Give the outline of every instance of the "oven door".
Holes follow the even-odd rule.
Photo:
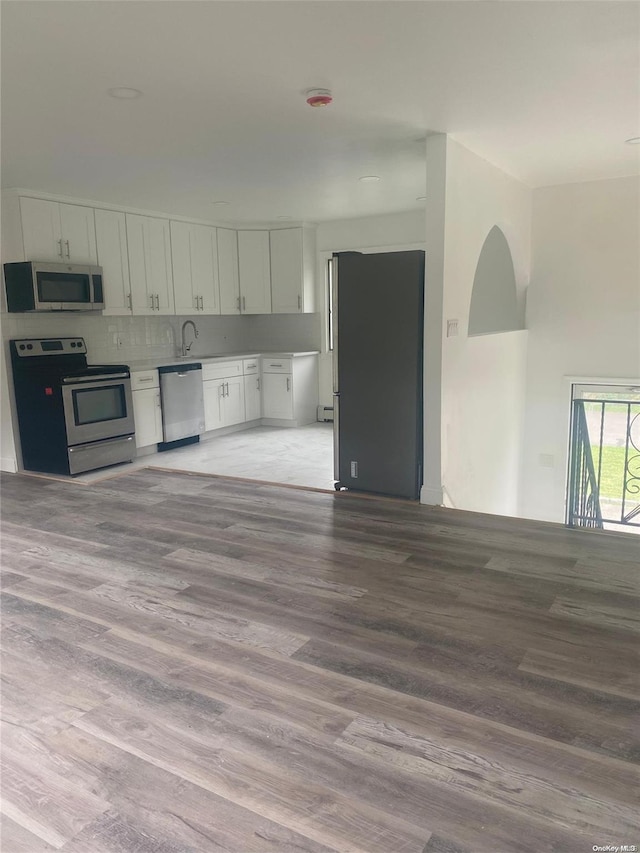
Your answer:
[[[109,375],[85,377],[79,376],[67,377],[62,380],[62,393],[68,442],[69,446],[125,435],[133,434],[135,430],[131,389],[129,377],[123,373]]]

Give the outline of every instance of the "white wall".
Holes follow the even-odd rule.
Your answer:
[[[328,252],[378,247],[400,246],[406,244],[423,244],[425,237],[425,215],[424,206],[417,202],[415,210],[391,214],[318,223],[316,234],[318,252]]]
[[[494,225],[498,225],[506,237],[512,254],[519,297],[523,301],[529,277],[531,253],[531,190],[450,138],[446,142],[446,189],[444,219],[443,324],[442,359],[442,479],[446,503],[463,509],[514,515],[518,513],[524,403],[526,332],[515,332],[470,339],[467,335],[471,297],[476,267],[485,239]],[[449,319],[458,320],[458,336],[446,337],[446,324]]]
[[[569,375],[640,380],[640,180],[632,177],[536,189],[533,194],[533,269],[527,301],[527,325],[529,332],[522,501],[521,509],[524,516],[560,522],[564,520],[569,414]]]

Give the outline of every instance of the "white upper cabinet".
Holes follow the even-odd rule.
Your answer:
[[[125,214],[117,211],[103,210],[95,210],[96,243],[98,264],[103,268],[103,283],[105,303],[104,315],[131,315],[132,307],[126,232]]]
[[[269,231],[238,231],[238,247],[241,311],[244,314],[271,314],[271,286],[269,236]]]
[[[199,313],[220,314],[220,297],[218,279],[218,253],[216,229],[212,227],[172,221],[171,230],[172,263],[174,287],[175,311],[178,315]]]
[[[223,315],[240,314],[240,297],[237,231],[228,229],[217,228],[218,266],[220,298],[220,310]]]
[[[132,302],[134,314],[151,315],[174,314],[173,287],[171,260],[170,230],[169,221],[140,215],[126,214],[126,225]]]
[[[60,203],[42,199],[23,197],[20,201],[20,211],[25,259],[64,263],[97,264],[94,210],[89,207]]]
[[[19,190],[9,190],[2,193],[2,234],[3,262],[28,260],[101,265],[104,271],[105,315],[227,315],[313,312],[314,308],[315,237],[312,229],[304,227],[263,230],[236,230],[173,220],[160,214],[151,216],[21,195]]]
[[[272,313],[297,313],[312,312],[314,308],[314,297],[312,232],[304,228],[275,229],[270,232],[270,253]]]

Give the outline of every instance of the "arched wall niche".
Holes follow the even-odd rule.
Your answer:
[[[487,236],[480,253],[475,273],[470,308],[468,331],[469,336],[493,334],[524,329],[524,319],[523,312],[519,306],[514,266],[510,249],[504,233],[498,226],[494,225]]]

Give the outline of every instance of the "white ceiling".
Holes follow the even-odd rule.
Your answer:
[[[640,149],[623,141],[640,133],[640,6],[634,2],[376,2],[371,0],[330,2],[236,2],[161,0],[115,2],[6,0],[2,4],[2,184],[219,221],[326,220],[411,209],[425,192],[424,138],[428,132],[444,132],[531,186],[637,174]],[[302,93],[309,87],[330,87],[336,100],[329,108],[310,109]],[[105,91],[118,85],[141,89],[143,97],[130,101],[113,100]],[[361,184],[357,178],[371,173],[382,177],[379,183]],[[232,202],[228,207],[213,207],[214,199]]]

